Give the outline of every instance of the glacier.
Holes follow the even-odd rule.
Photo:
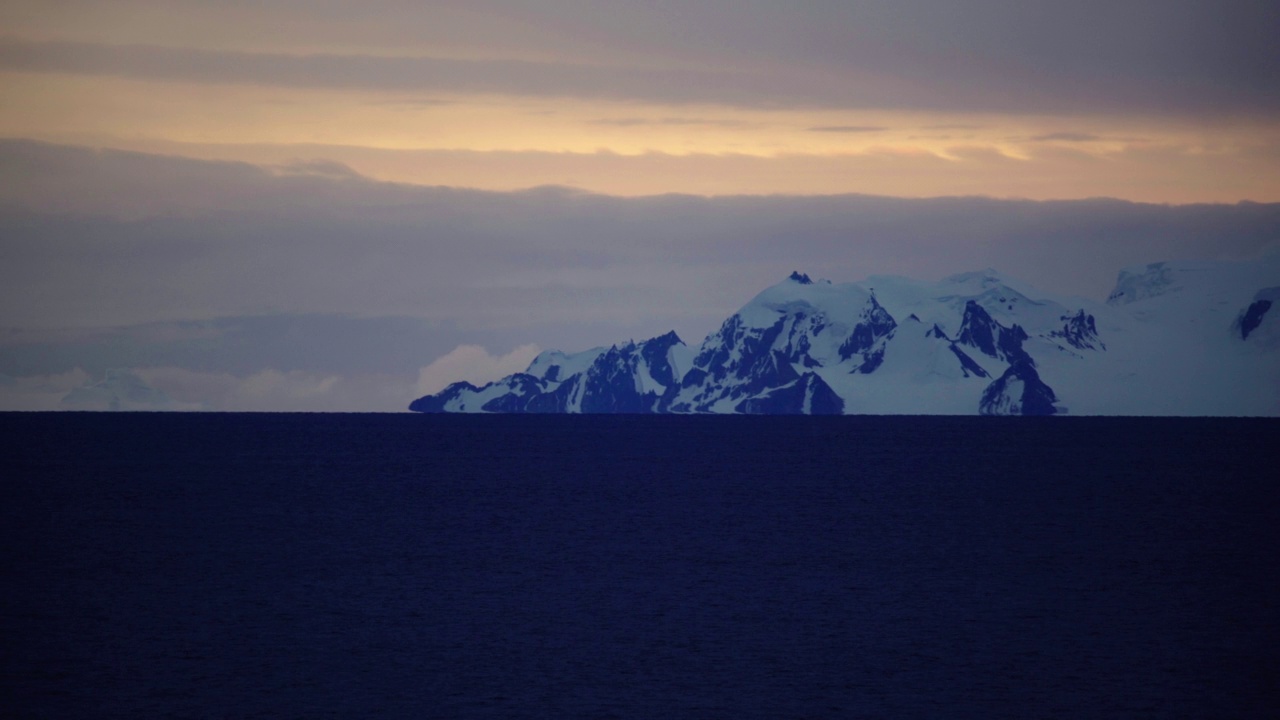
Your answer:
[[[839,285],[798,271],[756,295],[694,348],[673,333],[575,353],[543,351],[525,371],[479,387],[463,381],[413,401],[409,410],[433,413],[600,413],[1142,415],[1280,416],[1280,253],[1245,262],[1160,262],[1122,269],[1106,302],[1050,295],[992,269],[962,273],[934,282],[882,275]]]

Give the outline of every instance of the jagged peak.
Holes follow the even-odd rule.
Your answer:
[[[794,271],[789,275],[788,280],[804,285],[809,285],[814,284],[812,280],[807,274],[801,273],[798,271]]]
[[[1031,360],[1022,347],[1022,342],[1028,339],[1028,335],[1019,323],[1006,327],[994,319],[981,304],[971,299],[966,304],[964,316],[955,343],[975,348],[989,357],[1011,360],[1025,358]]]
[[[615,352],[629,352],[655,345],[669,347],[677,344],[681,345],[685,344],[675,331],[671,330],[666,333],[644,340],[637,342],[632,338],[622,343],[612,345],[609,350]]]
[[[985,308],[979,303],[972,299],[968,299],[965,304],[964,317],[961,323],[967,323],[980,320],[988,322],[994,322]]]
[[[896,326],[896,321],[892,316],[877,300],[873,290],[871,290],[869,296],[860,313],[861,318],[878,323],[888,323]]]
[[[643,344],[655,343],[668,345],[681,344],[685,344],[675,331],[671,330],[664,334],[650,339],[644,342]]]

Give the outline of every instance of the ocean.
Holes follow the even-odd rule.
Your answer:
[[[0,543],[3,715],[11,717],[797,718],[1262,717],[1280,708],[1280,522],[1279,421],[1251,419],[601,416],[472,416],[276,414],[66,414],[0,414]]]

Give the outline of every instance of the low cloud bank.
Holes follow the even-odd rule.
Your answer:
[[[62,409],[60,404],[63,398],[74,389],[90,383],[92,379],[90,375],[78,367],[67,372],[27,375],[18,377],[0,373],[0,411],[49,411]]]
[[[462,345],[420,369],[415,389],[419,395],[432,394],[438,392],[454,382],[466,381],[479,386],[511,374],[524,371],[540,351],[537,345],[529,344],[518,347],[504,355],[492,355],[483,347],[476,345]]]
[[[216,411],[251,412],[274,411],[325,412],[365,411],[370,412],[403,412],[413,396],[413,377],[379,374],[330,374],[301,371],[282,371],[270,368],[245,376],[216,372],[203,372],[174,367],[138,368],[135,373],[148,384],[181,403],[199,403],[202,409]]]
[[[1162,260],[1255,258],[1280,241],[1280,204],[1166,206],[1107,200],[1040,202],[968,197],[909,199],[868,196],[662,196],[618,198],[554,188],[505,193],[385,184],[358,178],[276,173],[249,166],[0,140],[0,375],[0,407],[36,409],[113,368],[129,369],[172,400],[226,410],[402,410],[410,399],[462,378],[480,382],[523,369],[539,346],[571,351],[674,331],[693,345],[756,293],[797,270],[841,282],[889,273],[929,280],[990,266],[1050,293],[1105,299],[1122,267]],[[83,374],[73,385],[54,379],[76,370]]]

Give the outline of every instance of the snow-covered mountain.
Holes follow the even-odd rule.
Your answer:
[[[478,388],[462,382],[413,402],[409,409],[424,412],[555,412],[835,414],[959,414],[1280,415],[1280,292],[1280,254],[1247,263],[1159,263],[1123,269],[1106,303],[1051,296],[992,270],[964,273],[933,283],[880,275],[857,283],[834,284],[797,273],[758,294],[693,350],[672,333],[645,341],[569,355],[552,351],[541,353],[526,371]]]
[[[419,398],[410,405],[410,410],[425,412],[588,413],[650,413],[664,411],[663,399],[679,384],[690,368],[692,352],[673,331],[665,335],[639,343],[630,342],[569,355],[556,351],[547,351],[538,355],[524,373],[518,373],[478,388],[467,382],[454,383],[439,393]]]

